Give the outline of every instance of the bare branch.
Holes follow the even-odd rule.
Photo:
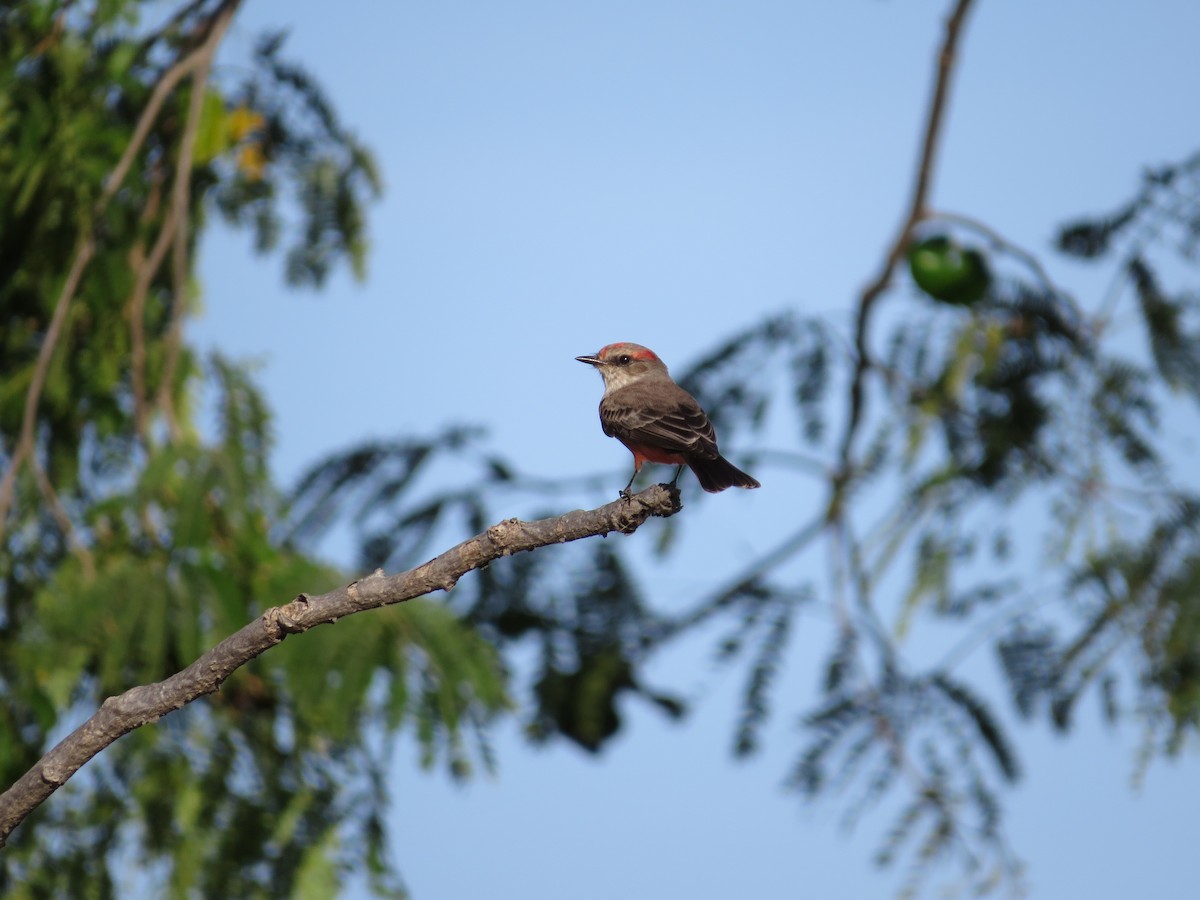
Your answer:
[[[171,321],[166,340],[166,357],[156,403],[164,418],[170,440],[175,443],[182,439],[183,434],[175,407],[172,389],[182,348],[184,319],[187,309],[186,299],[188,282],[187,273],[188,256],[187,251],[187,225],[186,214],[175,231],[172,259],[172,298]]]
[[[156,404],[163,412],[171,440],[178,441],[182,435],[175,409],[171,390],[181,350],[186,303],[188,262],[188,210],[190,203],[190,173],[196,135],[203,107],[203,98],[216,49],[229,22],[228,16],[214,31],[215,40],[210,37],[208,53],[196,73],[186,126],[172,194],[172,212],[175,222],[173,230],[171,322],[167,337],[166,359]]]
[[[439,590],[450,591],[464,574],[484,567],[498,558],[551,545],[614,532],[630,534],[652,516],[669,517],[681,509],[678,490],[661,484],[594,510],[577,510],[558,517],[526,522],[513,518],[501,522],[409,572],[389,576],[378,570],[360,581],[319,596],[301,595],[285,606],[274,607],[198,658],[189,667],[159,683],[135,687],[116,697],[107,698],[98,711],[51,750],[0,797],[0,848],[21,822],[86,763],[126,733],[154,721],[200,697],[215,692],[234,671],[288,637],[359,612],[399,603]]]
[[[190,199],[190,184],[194,144],[203,108],[204,96],[213,59],[230,21],[234,5],[228,5],[216,14],[215,20],[204,42],[190,57],[194,74],[186,122],[180,141],[169,206],[162,227],[149,256],[138,269],[130,304],[132,336],[132,383],[135,427],[144,442],[148,436],[148,417],[145,381],[145,301],[150,285],[171,246],[175,249],[173,264],[175,292],[186,286],[186,280],[180,277],[180,269],[186,267],[187,218]],[[177,295],[173,302],[173,318],[171,332],[175,332],[175,320],[182,314],[183,302]]]
[[[924,216],[931,183],[946,103],[962,25],[974,0],[957,0],[946,23],[945,36],[938,55],[937,74],[929,107],[921,152],[912,195],[907,213],[886,255],[882,268],[876,277],[864,290],[859,301],[854,340],[857,359],[850,390],[850,409],[840,452],[841,464],[840,481],[850,477],[850,457],[854,440],[862,415],[866,374],[871,365],[867,346],[869,322],[875,303],[888,286],[908,244],[911,231]]]
[[[148,257],[141,261],[135,271],[135,281],[128,303],[131,334],[131,391],[133,395],[135,431],[144,442],[148,433],[148,419],[146,407],[145,372],[145,302],[150,285],[161,266],[179,223],[178,212],[172,204],[167,211],[165,220]]]
[[[32,454],[36,428],[37,410],[52,356],[61,332],[69,306],[78,288],[83,272],[95,251],[95,240],[90,234],[81,239],[71,266],[55,306],[49,327],[42,341],[30,386],[27,392],[20,434],[0,484],[0,538],[3,537],[8,509],[14,492],[17,475],[26,457]]]

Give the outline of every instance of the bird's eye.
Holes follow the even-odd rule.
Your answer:
[[[628,365],[631,361],[631,357],[628,355],[621,355],[617,361],[619,365]]]

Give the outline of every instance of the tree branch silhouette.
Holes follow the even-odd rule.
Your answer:
[[[858,303],[854,340],[856,360],[849,393],[849,412],[840,450],[841,470],[838,474],[838,485],[851,478],[850,457],[864,407],[865,379],[871,364],[867,346],[870,318],[876,302],[887,288],[907,248],[913,228],[925,217],[927,204],[958,45],[963,25],[973,0],[957,0],[946,22],[945,35],[937,57],[937,73],[929,105],[919,161],[909,207],[888,251],[880,271],[863,291]]]
[[[285,605],[271,608],[195,660],[191,665],[161,682],[134,687],[108,700],[86,721],[55,746],[0,797],[0,848],[23,820],[82,767],[120,737],[218,689],[233,672],[290,636],[362,611],[401,603],[433,592],[451,590],[462,576],[499,558],[552,545],[615,532],[630,534],[652,516],[669,517],[682,509],[677,489],[656,484],[627,499],[618,500],[593,510],[577,510],[555,517],[527,522],[515,518],[504,520],[410,571],[388,576],[381,569],[347,586],[314,597],[303,593]]]

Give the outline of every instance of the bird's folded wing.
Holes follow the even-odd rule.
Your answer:
[[[635,444],[651,446],[671,452],[706,458],[715,458],[718,454],[714,428],[703,410],[693,402],[660,408],[601,402],[600,416],[603,429],[606,434]]]

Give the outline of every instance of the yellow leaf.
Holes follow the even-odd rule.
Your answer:
[[[241,171],[249,180],[254,181],[260,180],[264,173],[267,161],[260,144],[256,143],[249,143],[240,148],[238,154],[238,166]]]
[[[234,142],[240,141],[249,134],[262,130],[265,124],[265,120],[262,114],[241,105],[230,114],[228,124],[230,136]]]

